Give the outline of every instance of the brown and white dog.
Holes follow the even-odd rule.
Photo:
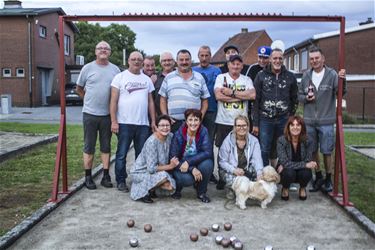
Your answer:
[[[241,209],[246,209],[246,201],[248,198],[256,200],[261,201],[261,208],[267,208],[267,204],[271,202],[277,192],[277,186],[276,184],[280,182],[280,176],[272,166],[268,166],[264,168],[261,179],[255,182],[251,181],[245,176],[237,176],[232,184],[232,188],[235,193],[236,197],[236,205]]]

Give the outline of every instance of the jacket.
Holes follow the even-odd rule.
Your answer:
[[[313,70],[311,69],[305,72],[302,77],[298,92],[298,100],[303,104],[304,110],[304,119],[306,124],[313,125],[330,125],[335,123],[336,119],[336,95],[338,91],[338,76],[335,70],[329,67],[325,66],[325,72],[322,80],[317,91],[314,84],[312,85],[314,89],[315,97],[315,101],[308,102],[306,98],[309,84],[312,79]],[[344,81],[344,94],[346,87],[346,81]]]
[[[184,161],[187,161],[189,165],[188,172],[192,172],[193,168],[202,162],[207,159],[213,159],[213,149],[211,141],[209,137],[207,128],[202,125],[199,127],[195,137],[196,146],[197,154],[192,156],[184,157],[184,154],[187,141],[187,127],[186,123],[183,123],[173,136],[170,148],[169,154],[169,158],[177,157],[181,163],[178,165],[178,169]]]
[[[254,126],[259,126],[259,119],[262,118],[271,119],[285,116],[285,115],[289,116],[294,114],[298,105],[298,99],[297,95],[298,91],[297,81],[293,73],[289,71],[283,65],[279,75],[274,74],[271,69],[271,65],[267,65],[264,70],[260,71],[255,78],[254,86],[256,90],[256,99],[254,102],[253,112],[254,118]]]
[[[306,167],[306,163],[312,161],[312,150],[313,152],[312,143],[309,141],[301,142],[301,161],[299,162],[293,162],[292,159],[292,146],[290,142],[284,137],[286,136],[280,136],[277,142],[277,147],[278,165],[282,165],[284,168],[301,169],[305,168]]]
[[[238,162],[237,146],[236,143],[235,133],[232,130],[226,137],[223,142],[219,150],[219,165],[224,171],[228,173],[233,174],[235,169],[237,168]],[[260,146],[257,138],[254,136],[248,133],[246,146],[245,149],[245,155],[249,165],[251,164],[259,175],[262,173],[263,165],[261,154]]]

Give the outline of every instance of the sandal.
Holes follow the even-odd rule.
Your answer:
[[[210,198],[205,194],[202,194],[197,197],[199,199],[204,203],[209,203],[210,202]]]
[[[289,189],[285,188],[282,188],[281,195],[281,199],[285,201],[288,201],[289,199]],[[286,193],[286,195],[282,195],[285,193]]]

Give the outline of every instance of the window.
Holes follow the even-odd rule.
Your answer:
[[[40,25],[39,28],[39,36],[43,38],[46,38],[47,36],[47,28],[44,26]]]
[[[291,60],[292,59],[290,55],[288,58],[288,70],[291,70],[292,69],[291,66],[292,65]]]
[[[19,77],[25,77],[25,73],[24,68],[16,68],[16,76]]]
[[[11,77],[11,68],[3,68],[2,71],[2,76],[5,77]]]
[[[64,54],[66,55],[70,55],[70,36],[66,35],[64,35]]]
[[[294,56],[294,60],[292,61],[294,61],[294,65],[293,69],[297,72],[299,72],[299,54],[295,54]]]
[[[303,50],[301,54],[301,70],[304,70],[308,68],[308,54],[307,50]]]

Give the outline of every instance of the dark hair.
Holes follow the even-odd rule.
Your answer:
[[[176,61],[178,58],[179,54],[189,54],[189,55],[191,59],[191,53],[186,49],[182,49],[177,52]]]
[[[145,56],[144,59],[145,61],[146,59],[155,61],[155,58],[152,56]]]
[[[284,135],[286,139],[290,142],[291,142],[291,136],[289,127],[294,121],[298,121],[296,122],[301,125],[301,132],[298,139],[299,142],[303,142],[307,140],[307,135],[305,122],[304,122],[303,118],[297,115],[293,115],[295,116],[290,116],[285,126],[284,131]]]
[[[171,118],[167,115],[165,114],[161,114],[163,115],[159,115],[156,119],[156,126],[158,126],[159,122],[162,120],[167,120],[169,123],[170,124],[172,123]]]
[[[323,54],[322,50],[318,47],[317,46],[313,46],[309,48],[309,53],[318,52],[323,55]]]
[[[194,115],[192,116],[199,118],[200,122],[202,119],[202,112],[200,110],[194,109],[187,109],[187,111],[186,109],[184,113],[185,119],[186,121],[187,119],[190,115]]]

